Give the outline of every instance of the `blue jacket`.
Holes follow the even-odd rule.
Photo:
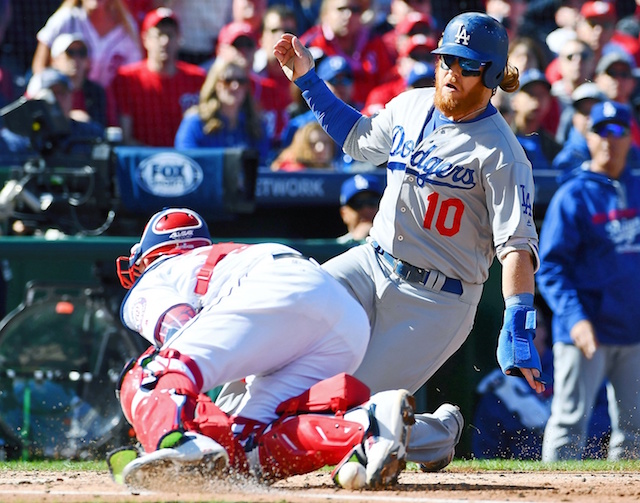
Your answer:
[[[265,165],[269,156],[270,144],[270,140],[267,135],[264,126],[262,137],[258,139],[251,138],[247,130],[247,121],[244,113],[240,114],[237,127],[233,130],[226,127],[221,131],[209,134],[206,134],[203,130],[204,124],[199,114],[186,114],[182,121],[176,134],[174,148],[179,149],[210,148],[230,148],[235,147],[256,149],[259,153],[261,165]]]
[[[566,142],[561,150],[552,161],[552,168],[561,170],[567,172],[579,167],[582,163],[591,159],[591,157],[585,137],[574,128],[571,128]],[[628,167],[636,168],[640,166],[640,148],[632,144],[627,157]]]
[[[569,131],[568,137],[562,149],[552,161],[552,168],[565,171],[569,171],[580,166],[585,161],[591,158],[585,137],[574,128]]]
[[[640,183],[640,177],[633,176],[627,167],[618,181],[609,178],[605,175],[581,169],[575,170],[557,190],[547,209],[540,233],[540,252],[541,266],[536,276],[540,291],[554,314],[552,323],[553,341],[571,343],[570,330],[575,323],[586,318],[593,323],[599,341],[604,344],[631,344],[640,342],[640,333],[636,311],[640,292]]]

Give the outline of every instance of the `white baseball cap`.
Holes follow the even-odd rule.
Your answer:
[[[80,33],[64,33],[57,36],[54,40],[51,47],[51,57],[55,58],[67,50],[73,43],[78,42],[82,42],[88,49],[84,36]]]

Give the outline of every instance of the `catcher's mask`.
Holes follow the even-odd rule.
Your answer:
[[[184,208],[169,208],[161,211],[152,216],[145,228],[140,241],[131,247],[130,257],[122,256],[117,258],[116,265],[118,277],[123,287],[129,289],[150,263],[161,256],[181,254],[192,249],[212,244],[207,225],[199,214],[192,210]]]

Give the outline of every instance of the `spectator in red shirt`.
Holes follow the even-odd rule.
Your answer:
[[[375,87],[369,94],[362,113],[370,116],[381,109],[393,98],[407,89],[407,78],[418,61],[430,66],[435,78],[434,56],[430,52],[437,47],[437,42],[433,39],[421,34],[413,36],[407,40],[398,40],[401,45],[395,69],[396,77],[392,80]]]
[[[601,0],[586,1],[581,7],[576,27],[577,37],[587,43],[593,52],[595,62],[599,61],[601,57],[608,53],[621,50],[631,55],[636,65],[640,63],[640,41],[629,35],[616,30],[616,25],[618,17],[614,3]],[[552,83],[560,78],[559,61],[556,57],[548,66],[545,72],[547,77]]]
[[[267,0],[232,0],[232,22],[244,22],[250,24],[256,36],[259,33],[264,19],[267,7]]]
[[[362,108],[371,89],[387,80],[390,71],[393,65],[381,36],[374,34],[361,20],[361,16],[366,7],[365,0],[323,0],[321,10],[319,22],[300,37],[301,42],[308,47],[317,47],[327,56],[340,55],[349,62],[354,75],[354,96],[353,101],[358,109]]]
[[[432,38],[438,41],[439,35],[433,28],[433,21],[431,17],[425,14],[415,11],[408,13],[404,18],[397,23],[394,29],[384,34],[382,37],[389,52],[390,57],[394,60],[399,55],[400,49],[405,42],[415,35],[424,35]]]
[[[185,111],[198,103],[199,93],[207,74],[202,68],[178,60],[179,42],[179,24],[174,12],[166,8],[159,8],[149,13],[143,22],[142,37],[147,56],[145,60],[120,68],[112,86],[118,110],[120,124],[123,130],[124,143],[154,146],[173,146],[176,133]]]

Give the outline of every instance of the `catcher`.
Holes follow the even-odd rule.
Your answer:
[[[368,344],[369,323],[364,311],[345,289],[315,262],[283,244],[213,244],[202,216],[187,208],[164,209],[151,218],[130,256],[117,259],[117,272],[122,285],[129,290],[120,309],[123,322],[151,343],[147,351],[126,366],[117,388],[122,411],[134,430],[143,452],[126,448],[110,454],[108,460],[114,478],[132,487],[154,487],[160,472],[162,480],[183,483],[183,475],[196,472],[207,478],[233,473],[252,475],[265,482],[312,471],[327,465],[337,465],[335,480],[343,463],[355,460],[366,470],[366,487],[377,488],[395,483],[404,463],[413,413],[412,398],[406,390],[387,391],[370,396],[367,386],[347,374],[359,366]],[[205,393],[224,383],[245,378],[246,392],[232,417],[222,412]]]

